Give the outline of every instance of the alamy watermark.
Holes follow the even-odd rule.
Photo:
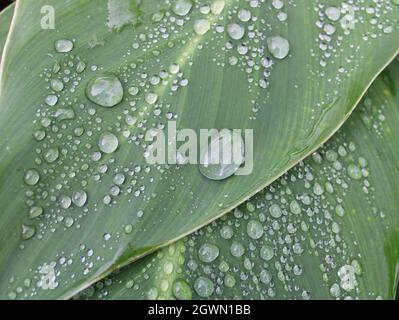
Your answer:
[[[252,173],[253,169],[253,152],[254,138],[252,129],[224,129],[220,130],[214,129],[200,129],[198,134],[195,130],[186,128],[177,130],[176,121],[168,121],[165,130],[152,128],[147,131],[145,135],[145,140],[149,143],[144,153],[144,156],[148,164],[155,165],[185,165],[190,164],[195,165],[223,167],[236,166],[235,175],[248,175]]]
[[[55,29],[55,9],[53,6],[49,5],[44,5],[43,7],[42,5],[40,12],[42,15],[42,17],[40,21],[40,25],[42,29],[47,30],[51,30]]]

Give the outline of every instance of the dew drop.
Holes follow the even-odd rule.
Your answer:
[[[66,228],[70,228],[74,223],[74,219],[71,217],[69,216],[65,218],[65,220],[64,224]]]
[[[177,0],[174,5],[173,7],[173,11],[176,15],[183,16],[187,15],[190,11],[191,10],[193,5],[193,1],[191,0]]]
[[[137,95],[139,91],[139,88],[134,86],[132,88],[131,86],[128,90],[128,93],[133,96]]]
[[[203,262],[209,263],[215,260],[219,255],[219,248],[215,245],[207,243],[205,243],[199,248],[198,253],[199,259]]]
[[[240,257],[245,253],[245,249],[243,245],[240,243],[235,241],[231,244],[230,249],[230,253],[235,257]]]
[[[71,51],[72,51],[73,47],[74,46],[72,41],[71,40],[61,39],[62,40],[57,40],[55,43],[55,50],[60,53],[67,53]]]
[[[279,59],[283,59],[288,55],[290,47],[289,44],[288,40],[279,36],[275,36],[267,39],[267,43],[269,52],[276,58]]]
[[[50,95],[45,98],[45,100],[46,104],[50,106],[54,106],[56,105],[58,101],[58,97],[55,95]]]
[[[272,279],[272,275],[271,274],[268,270],[264,269],[260,272],[259,277],[261,282],[265,284],[269,284],[270,283]]]
[[[223,226],[220,231],[220,234],[222,238],[227,240],[232,238],[234,234],[234,233],[233,229],[229,226]]]
[[[59,121],[70,120],[74,119],[75,117],[75,113],[73,109],[71,108],[58,108],[54,114],[54,117],[58,119]]]
[[[212,281],[208,278],[204,277],[201,276],[195,280],[194,287],[194,288],[196,292],[200,297],[205,298],[209,297],[213,294],[214,290],[214,285]]]
[[[201,150],[200,157],[200,164],[199,169],[202,174],[206,177],[213,180],[223,180],[235,174],[243,162],[244,160],[244,142],[239,134],[230,130],[222,130],[219,134],[215,135],[207,145]]]
[[[62,208],[67,209],[71,206],[72,202],[71,198],[68,196],[63,195],[59,197],[59,202]]]
[[[194,30],[197,35],[203,35],[209,31],[211,25],[209,20],[205,19],[199,19],[194,22],[194,27],[193,25]]]
[[[249,10],[245,9],[241,9],[238,13],[238,17],[240,20],[240,21],[244,22],[248,22],[251,18],[251,12]]]
[[[177,300],[191,300],[192,298],[192,292],[189,286],[186,281],[182,280],[183,279],[179,279],[175,281],[173,285],[173,294]]]
[[[158,95],[156,93],[150,92],[146,94],[145,99],[146,102],[151,105],[156,103],[158,99]]]
[[[113,179],[113,182],[118,185],[122,185],[123,184],[125,180],[125,176],[121,173],[117,173],[117,175],[116,173]]]
[[[43,208],[39,206],[33,206],[35,207],[31,207],[29,211],[29,218],[32,219],[33,219],[42,215],[43,211]]]
[[[72,202],[78,207],[82,207],[86,204],[87,200],[87,194],[85,191],[81,190],[73,192],[72,197]]]
[[[118,143],[118,138],[113,134],[109,132],[105,132],[100,135],[98,142],[99,149],[103,152],[109,154],[115,152],[115,151],[118,147],[119,141]]]
[[[211,3],[211,7],[210,8],[212,13],[216,15],[219,15],[223,10],[225,6],[225,0],[215,0]]]
[[[44,158],[46,162],[51,163],[55,162],[58,158],[59,156],[59,152],[58,148],[54,147],[56,148],[51,148],[47,150],[44,154]]]
[[[245,33],[245,29],[241,25],[234,23],[227,25],[227,32],[230,37],[234,40],[239,40],[243,38]]]
[[[360,180],[362,177],[362,173],[360,168],[354,164],[350,164],[347,169],[347,174],[348,172],[349,177],[355,180]]]
[[[264,233],[262,224],[259,222],[255,220],[250,220],[247,225],[247,233],[249,237],[255,240],[260,239]]]
[[[123,88],[121,83],[119,79],[115,76],[111,74],[106,74],[101,76],[93,78],[88,84],[86,90],[86,94],[89,100],[90,100],[98,105],[109,108],[114,106],[118,104],[122,101],[123,97]]]
[[[23,224],[22,227],[21,232],[21,236],[23,240],[27,240],[31,238],[35,235],[36,231],[36,230],[35,226],[29,225],[27,225]]]
[[[281,217],[282,213],[281,208],[276,204],[272,204],[269,209],[269,211],[272,217],[277,219],[277,218]]]
[[[26,184],[31,186],[36,185],[40,178],[40,176],[38,172],[34,169],[29,169],[31,170],[27,170],[24,177],[24,180]]]
[[[338,21],[340,19],[341,13],[340,9],[335,7],[330,7],[326,9],[326,16],[332,21]]]
[[[52,79],[50,85],[52,90],[56,91],[57,92],[61,92],[63,90],[64,86],[63,82],[58,79]]]
[[[266,246],[262,246],[260,250],[260,256],[263,260],[268,261],[270,261],[274,256],[274,250],[270,246],[264,245]]]

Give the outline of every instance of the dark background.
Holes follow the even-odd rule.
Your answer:
[[[0,3],[0,10],[1,10],[9,5],[12,1],[10,0],[2,0]]]

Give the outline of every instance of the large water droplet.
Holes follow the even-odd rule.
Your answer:
[[[47,150],[44,154],[44,158],[46,162],[51,163],[55,162],[58,158],[59,156],[59,152],[58,148],[54,147],[56,148],[51,148]]]
[[[29,218],[32,219],[33,219],[40,216],[43,212],[43,208],[39,206],[33,206],[35,207],[31,207],[29,211]]]
[[[71,206],[72,201],[70,197],[69,196],[61,195],[59,198],[59,202],[62,208],[67,209]]]
[[[268,261],[272,259],[274,255],[274,250],[270,246],[264,245],[266,246],[262,246],[260,250],[260,255],[263,260]]]
[[[215,135],[207,145],[201,150],[199,171],[206,177],[213,180],[222,180],[234,175],[244,161],[244,143],[242,137],[236,132],[229,130],[222,130],[219,134]]]
[[[341,13],[340,9],[335,7],[328,7],[326,10],[326,14],[328,18],[332,21],[338,21],[340,19]]]
[[[270,206],[269,211],[272,217],[276,218],[276,219],[280,217],[281,217],[282,213],[281,208],[276,204],[274,204]]]
[[[200,297],[205,298],[211,296],[214,291],[214,286],[213,282],[209,279],[201,276],[202,277],[197,278],[194,284],[194,288],[196,292]]]
[[[105,132],[101,134],[99,138],[98,145],[101,151],[108,154],[113,153],[118,147],[119,141],[118,143],[118,138],[113,134],[109,132]]]
[[[55,50],[60,53],[65,53],[70,52],[73,48],[73,43],[71,40],[61,39],[62,40],[57,40],[55,43]]]
[[[193,1],[191,0],[177,0],[174,5],[173,7],[173,11],[176,15],[183,16],[187,15],[190,11],[193,5]]]
[[[31,238],[35,235],[36,231],[36,230],[35,226],[29,225],[24,225],[23,223],[21,231],[21,236],[23,240],[27,240]]]
[[[347,170],[349,177],[355,180],[358,180],[362,178],[362,173],[360,168],[354,164],[350,164],[347,169]]]
[[[243,245],[241,243],[234,241],[231,245],[230,249],[230,253],[235,257],[240,257],[245,253],[245,249]]]
[[[38,172],[34,169],[29,169],[31,170],[27,170],[24,177],[24,180],[27,185],[32,185],[30,186],[36,185],[40,178],[40,176]]]
[[[201,261],[208,263],[209,263],[215,260],[219,255],[219,248],[215,245],[207,243],[204,243],[200,248],[198,252],[198,255]]]
[[[289,44],[288,40],[279,36],[275,36],[267,39],[267,43],[269,52],[276,58],[279,59],[283,59],[288,55],[290,47]]]
[[[72,201],[75,205],[79,207],[83,207],[85,204],[87,200],[87,195],[85,191],[81,190],[79,191],[75,191],[72,196]]]
[[[53,79],[51,82],[50,87],[51,85],[51,89],[57,92],[61,92],[63,90],[64,86],[63,82],[58,79]]]
[[[156,93],[150,92],[146,94],[145,99],[146,102],[151,105],[156,103],[158,99],[158,95]]]
[[[192,298],[192,292],[189,286],[186,281],[182,280],[183,279],[179,279],[173,283],[173,295],[179,300],[191,300]]]
[[[238,18],[243,22],[248,22],[251,18],[251,12],[249,10],[245,9],[241,9],[238,13]]]
[[[223,10],[225,6],[225,0],[215,0],[211,3],[211,7],[210,8],[212,13],[216,15],[219,15]]]
[[[256,240],[262,237],[264,230],[263,232],[263,227],[261,223],[255,220],[250,220],[247,225],[247,233],[249,237]]]
[[[203,35],[209,31],[211,25],[209,20],[205,19],[199,19],[194,22],[194,26],[193,26],[195,33],[199,35]]]
[[[106,74],[101,76],[93,78],[88,84],[86,90],[86,94],[89,100],[101,106],[106,107],[112,107],[118,104],[122,101],[123,97],[123,88],[121,83],[117,77],[111,74]]]
[[[245,29],[241,25],[234,23],[227,25],[227,32],[230,37],[235,40],[239,40],[242,39],[245,33]]]

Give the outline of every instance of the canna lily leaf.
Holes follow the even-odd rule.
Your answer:
[[[133,1],[123,0],[29,1],[19,0],[16,4],[12,25],[3,55],[0,78],[0,191],[1,218],[0,233],[0,298],[37,299],[42,298],[68,298],[115,270],[177,240],[223,215],[265,187],[326,141],[347,118],[371,82],[398,52],[398,7],[391,1],[367,1],[360,6],[336,0],[324,5],[319,1],[275,2],[233,0],[199,1]],[[253,129],[254,139],[253,174],[216,181],[219,172],[200,171],[197,165],[148,165],[146,158],[149,143],[144,138],[149,129],[167,127],[169,120],[176,120],[178,129]],[[238,169],[229,167],[231,173]]]
[[[399,60],[396,60],[375,82],[357,109],[340,131],[325,145],[274,183],[229,214],[197,232],[131,265],[82,293],[80,297],[95,299],[305,299],[394,299],[396,290],[399,255],[399,201],[397,195],[399,188],[399,127]]]

